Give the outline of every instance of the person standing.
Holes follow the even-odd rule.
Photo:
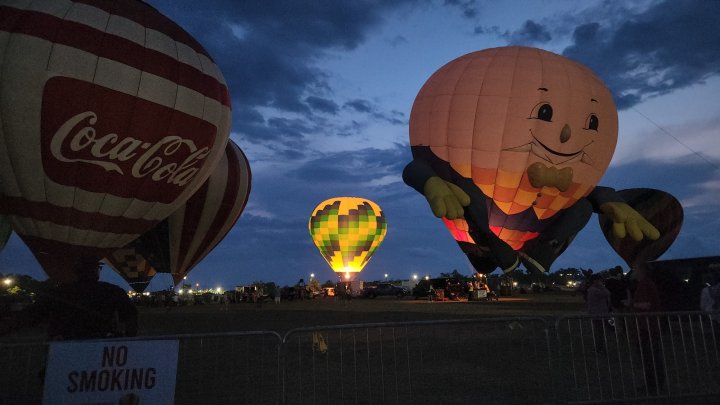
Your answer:
[[[138,314],[137,309],[124,290],[113,284],[99,281],[99,275],[102,265],[97,259],[90,257],[82,257],[73,267],[74,272],[77,276],[76,282],[60,285],[43,298],[43,311],[48,318],[48,339],[53,340],[65,340],[94,339],[124,336],[136,336],[138,326],[137,322]]]
[[[591,283],[587,291],[587,313],[594,317],[591,319],[595,348],[596,352],[600,354],[605,353],[605,347],[607,318],[602,316],[608,315],[610,311],[610,291],[606,288],[600,275],[593,275],[591,278]]]
[[[716,334],[720,333],[720,307],[720,277],[717,277],[709,283],[702,289],[700,299],[700,310],[709,313],[709,319],[711,320],[713,329]]]
[[[656,312],[662,310],[659,291],[655,283],[650,276],[647,265],[643,263],[634,270],[634,277],[638,282],[632,297],[632,308],[638,315],[635,320],[638,334],[638,342],[644,371],[647,393],[651,395],[659,395],[664,388],[665,371],[664,366],[659,323],[659,318],[645,315],[645,313]]]
[[[618,266],[610,270],[610,276],[605,281],[605,286],[610,293],[610,303],[612,312],[621,313],[626,311],[629,296],[628,291],[628,284],[623,275],[622,267]]]
[[[271,292],[275,304],[279,304],[281,300],[281,290],[278,286],[273,283],[271,286]]]

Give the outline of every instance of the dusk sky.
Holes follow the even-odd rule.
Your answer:
[[[320,281],[337,279],[312,242],[306,223],[316,204],[333,196],[358,196],[375,201],[385,212],[388,228],[386,238],[360,276],[364,280],[382,279],[385,272],[394,280],[457,271],[471,275],[471,266],[440,220],[433,216],[424,198],[402,182],[401,171],[411,159],[407,126],[414,98],[426,79],[444,64],[468,52],[506,45],[533,46],[563,55],[591,67],[610,87],[619,110],[619,140],[611,165],[599,184],[619,189],[647,187],[669,192],[683,204],[685,219],[681,233],[662,259],[720,255],[720,43],[720,2],[711,0],[549,1],[395,0],[380,1],[300,0],[149,0],[152,5],[192,34],[208,51],[224,73],[232,96],[233,121],[231,137],[247,155],[252,171],[252,189],[246,209],[231,232],[188,276],[188,281],[202,287],[227,289],[261,280],[290,285],[314,273]],[[602,269],[625,264],[602,236],[596,214],[551,269],[571,267]],[[0,255],[0,273],[28,274],[41,280],[47,277],[24,244],[14,235]],[[172,282],[169,275],[160,274],[150,285],[149,290],[166,289]],[[127,289],[127,283],[107,269],[102,277]]]

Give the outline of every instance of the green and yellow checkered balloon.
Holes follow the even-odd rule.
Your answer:
[[[315,208],[309,220],[309,230],[314,242],[327,262],[336,273],[344,274],[346,279],[351,279],[361,271],[385,237],[387,228],[384,214],[378,205],[370,200],[354,197],[336,197],[324,201]]]

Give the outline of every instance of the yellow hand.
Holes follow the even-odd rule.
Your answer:
[[[425,196],[429,203],[434,215],[439,218],[444,217],[451,219],[463,218],[464,213],[464,206],[470,205],[470,198],[464,191],[454,184],[447,182],[436,176],[432,176],[426,182],[423,190]]]
[[[600,210],[613,221],[613,234],[619,238],[623,238],[628,234],[634,241],[640,241],[645,237],[651,240],[657,240],[661,233],[649,222],[636,211],[626,203],[618,202],[609,202],[600,206]]]

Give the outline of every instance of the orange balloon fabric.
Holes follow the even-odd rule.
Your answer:
[[[447,163],[460,176],[470,179],[492,203],[489,216],[491,230],[515,250],[521,249],[525,242],[538,236],[541,229],[527,228],[508,218],[521,213],[539,220],[549,219],[588,195],[594,188],[608,167],[616,145],[618,124],[616,108],[609,90],[593,72],[581,64],[544,50],[524,47],[504,47],[479,51],[462,56],[446,64],[430,77],[417,95],[410,117],[410,142],[417,160],[417,147],[427,148],[435,157]],[[460,218],[448,226],[457,241],[472,240]]]

